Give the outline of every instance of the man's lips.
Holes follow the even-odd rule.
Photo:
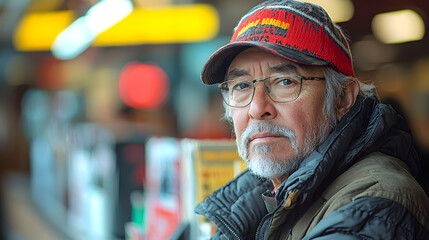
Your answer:
[[[254,135],[250,138],[250,142],[256,143],[259,142],[266,142],[274,140],[278,138],[283,137],[283,136],[266,132],[261,132],[263,133],[258,133]]]

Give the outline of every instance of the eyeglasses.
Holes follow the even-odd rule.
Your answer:
[[[288,75],[286,76],[281,76],[269,77],[264,79],[248,80],[230,80],[222,83],[218,86],[220,89],[224,100],[226,104],[232,107],[244,107],[250,104],[253,98],[255,91],[255,82],[263,82],[265,90],[272,101],[280,103],[295,101],[300,95],[302,88],[302,80],[326,80],[322,77],[307,77],[296,75]]]

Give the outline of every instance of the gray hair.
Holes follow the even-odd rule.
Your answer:
[[[336,109],[336,101],[343,96],[345,87],[352,81],[355,80],[359,83],[360,87],[359,95],[366,97],[377,96],[377,94],[375,86],[371,84],[367,84],[360,81],[356,78],[351,76],[347,76],[341,73],[340,73],[329,67],[324,67],[322,68],[326,81],[326,88],[324,106],[323,111],[325,115],[329,118],[331,118],[332,122],[337,122],[336,115],[337,110]]]
[[[330,67],[322,67],[323,72],[326,79],[326,88],[323,112],[329,120],[334,123],[337,122],[336,115],[336,101],[344,94],[344,90],[347,85],[351,82],[354,77],[345,75],[336,71]],[[367,97],[372,96],[377,96],[375,85],[363,83],[359,81],[360,89],[359,95]],[[232,117],[230,113],[230,108],[223,100],[223,105],[225,109],[224,119],[233,124]]]

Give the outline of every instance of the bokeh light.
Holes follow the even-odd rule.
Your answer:
[[[158,109],[165,103],[169,90],[169,80],[167,74],[158,66],[154,64],[150,64],[135,62],[131,62],[124,67],[119,77],[119,93],[123,102],[130,107],[142,109]]]
[[[408,9],[398,11],[379,14],[374,17],[372,23],[372,27],[374,34],[381,42],[389,44],[400,43],[420,40],[424,37],[425,33],[425,25],[423,20],[419,14],[412,10]]]

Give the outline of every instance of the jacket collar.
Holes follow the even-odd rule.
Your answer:
[[[205,216],[215,224],[228,239],[253,239],[255,235],[260,221],[267,212],[264,202],[261,196],[268,189],[273,189],[272,181],[256,177],[247,170],[216,191],[200,204],[195,207],[195,212]]]

